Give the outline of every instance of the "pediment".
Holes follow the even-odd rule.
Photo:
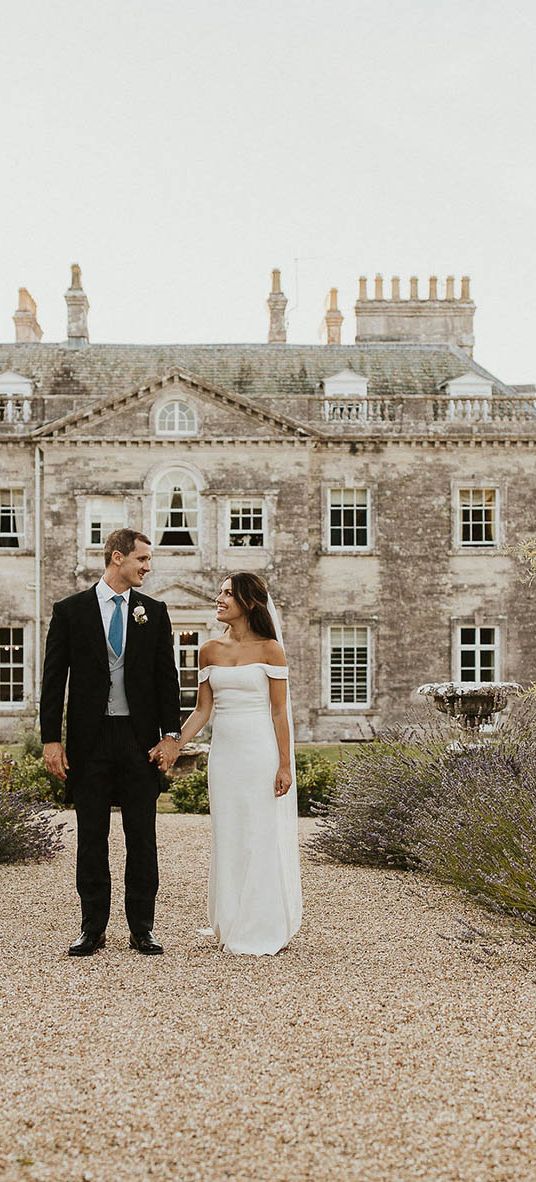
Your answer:
[[[364,375],[357,373],[349,368],[345,368],[336,374],[324,379],[324,395],[328,398],[341,398],[366,397],[367,393],[368,381]]]
[[[492,397],[493,386],[491,381],[472,371],[468,371],[458,377],[447,381],[441,385],[448,395],[452,397]]]
[[[188,608],[206,610],[211,607],[215,612],[215,596],[217,588],[212,591],[208,591],[191,583],[187,583],[183,580],[174,579],[173,581],[158,589],[158,598],[164,600],[169,607],[180,608]]]
[[[162,400],[164,394],[171,400],[175,397],[197,398],[205,407],[205,417],[210,405],[215,411],[219,410],[222,423],[222,434],[235,436],[242,423],[245,427],[249,419],[249,428],[244,434],[258,433],[268,435],[276,433],[302,437],[312,432],[296,420],[259,404],[247,397],[209,383],[178,369],[142,387],[119,395],[113,395],[82,411],[78,410],[55,421],[38,431],[35,435],[69,435],[114,434],[105,430],[105,424],[113,424],[116,429],[128,423],[128,415],[139,414]]]
[[[33,392],[33,384],[31,380],[24,376],[13,371],[8,370],[0,374],[0,394],[14,394],[18,396],[31,397]]]

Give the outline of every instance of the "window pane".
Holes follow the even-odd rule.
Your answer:
[[[156,420],[156,427],[157,433],[177,436],[194,434],[196,430],[196,419],[194,410],[185,402],[178,400],[173,400],[159,409]]]
[[[366,489],[350,488],[329,490],[329,543],[331,548],[354,549],[368,546],[368,497]]]
[[[228,544],[232,546],[264,546],[265,542],[263,521],[264,515],[264,501],[260,498],[252,498],[254,499],[232,500],[230,504],[230,524]]]
[[[181,722],[184,722],[195,707],[197,698],[200,636],[196,629],[175,632],[175,648],[181,691]]]
[[[24,633],[22,628],[0,628],[0,700],[4,702],[23,702],[24,663]]]
[[[459,494],[459,507],[460,533],[462,544],[471,545],[494,545],[496,540],[496,489],[460,489]]]
[[[198,542],[198,491],[192,478],[185,473],[167,473],[160,481],[155,494],[155,522],[156,544],[161,546],[180,547],[195,547]]]
[[[366,629],[355,627],[332,627],[330,633],[330,696],[331,704],[355,705],[366,703],[368,696],[368,638]]]
[[[24,494],[22,489],[2,488],[0,492],[0,547],[7,547],[18,548],[23,544],[25,528],[24,515]]]

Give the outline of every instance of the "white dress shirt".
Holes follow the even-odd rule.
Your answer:
[[[101,613],[106,638],[107,640],[112,617],[115,607],[113,600],[113,596],[117,594],[107,583],[102,576],[96,587],[96,592]],[[122,652],[125,646],[128,617],[128,607],[130,595],[130,587],[125,592],[121,593],[123,598],[123,602],[121,606],[123,625],[123,641]]]

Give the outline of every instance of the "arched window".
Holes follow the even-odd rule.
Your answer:
[[[158,409],[156,416],[156,431],[159,435],[176,436],[186,436],[195,434],[197,429],[195,410],[184,401],[175,399],[166,403]]]
[[[197,547],[198,541],[199,495],[195,480],[189,473],[176,469],[161,476],[155,487],[155,541],[157,546],[182,547]]]

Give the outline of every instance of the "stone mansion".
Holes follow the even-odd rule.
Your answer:
[[[528,682],[536,677],[536,636],[529,593],[504,549],[534,531],[536,388],[507,385],[473,360],[473,305],[467,279],[430,280],[424,297],[413,277],[404,296],[396,277],[385,293],[382,278],[359,280],[354,345],[340,345],[342,314],[333,288],[325,315],[325,345],[287,345],[284,296],[279,271],[273,271],[267,343],[239,345],[130,345],[89,343],[87,299],[78,265],[73,266],[67,302],[67,340],[43,344],[34,299],[22,288],[15,316],[15,343],[0,345],[0,739],[14,738],[35,719],[45,634],[54,600],[90,586],[102,573],[102,543],[109,530],[124,523],[147,532],[154,544],[153,571],[143,591],[167,602],[173,625],[186,714],[194,706],[199,644],[216,632],[214,600],[222,575],[241,568],[264,573],[282,618],[291,673],[297,738],[316,742],[365,739],[404,712],[418,683],[431,680],[513,679]]]

